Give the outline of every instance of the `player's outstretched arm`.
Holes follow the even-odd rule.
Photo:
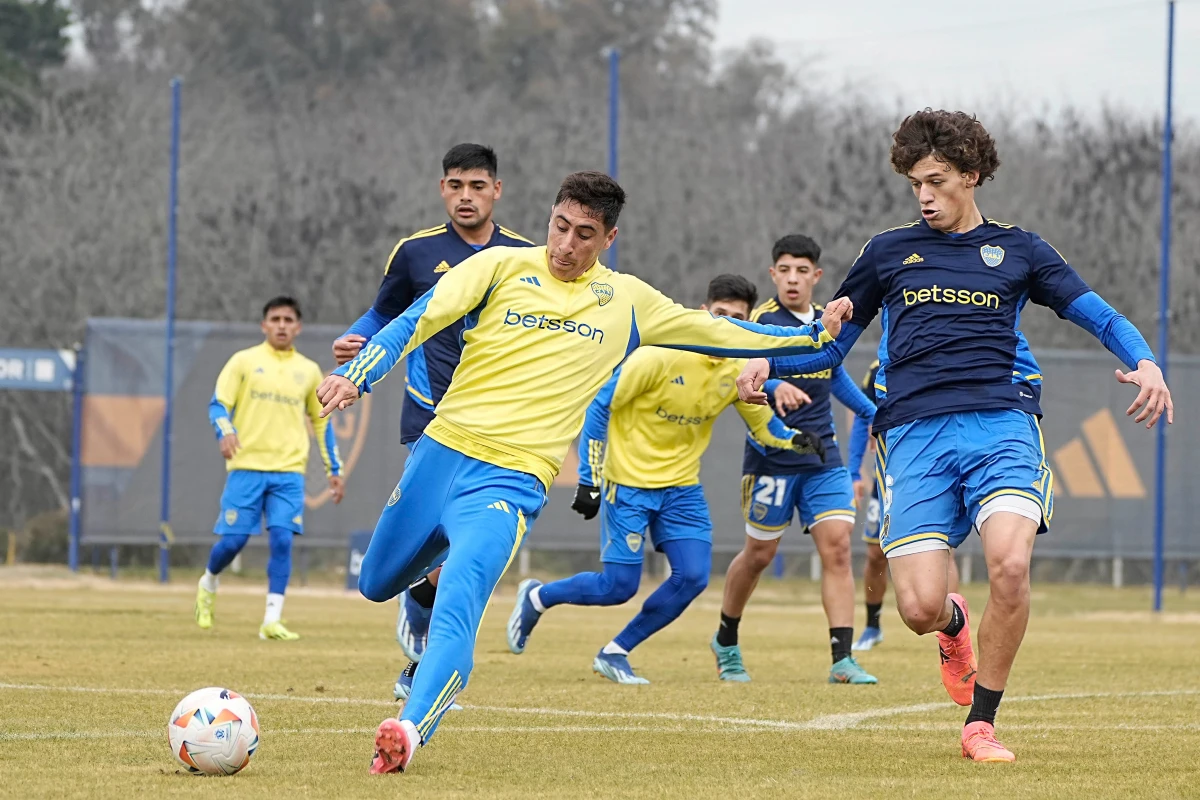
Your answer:
[[[723,317],[717,318],[705,311],[688,309],[674,302],[647,284],[638,281],[629,283],[629,289],[640,293],[635,302],[635,310],[641,344],[687,350],[717,357],[750,357],[768,354],[795,355],[816,353],[833,341],[841,325],[848,301],[818,322],[796,327],[764,325]],[[825,324],[834,326],[831,332]]]
[[[1151,428],[1165,412],[1168,424],[1173,423],[1173,405],[1170,393],[1151,349],[1135,326],[1094,292],[1089,291],[1070,303],[1063,313],[1064,317],[1091,333],[1131,371],[1116,370],[1117,382],[1137,385],[1140,391],[1126,413],[1130,415],[1137,414],[1135,422],[1146,422],[1146,427]]]
[[[355,358],[339,367],[318,386],[317,395],[322,403],[321,417],[352,404],[362,392],[385,377],[398,361],[433,335],[479,306],[490,292],[498,265],[496,254],[485,250],[469,258],[448,273],[430,290],[384,327]]]
[[[758,443],[768,447],[791,450],[798,453],[810,453],[818,455],[821,461],[825,461],[825,449],[821,436],[817,434],[790,428],[766,406],[745,403],[739,400],[733,404],[746,425],[752,438]]]

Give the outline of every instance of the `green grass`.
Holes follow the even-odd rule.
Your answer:
[[[720,585],[713,585],[682,619],[636,650],[631,661],[653,685],[620,688],[590,674],[591,657],[636,609],[556,609],[543,619],[523,657],[509,655],[502,632],[513,597],[512,584],[501,587],[478,640],[476,672],[461,699],[468,710],[451,714],[405,775],[368,776],[373,727],[394,709],[389,692],[403,658],[393,639],[395,604],[375,605],[332,589],[297,590],[289,596],[285,616],[304,639],[292,644],[257,640],[264,599],[260,584],[227,580],[218,601],[216,629],[204,634],[191,623],[192,584],[182,579],[170,587],[25,570],[0,570],[0,796],[19,798],[235,797],[239,798],[500,797],[919,797],[1075,798],[1200,796],[1194,761],[1200,750],[1200,599],[1170,594],[1165,617],[1151,619],[1148,591],[1087,586],[1035,586],[1033,620],[999,716],[1001,739],[1019,754],[1016,765],[975,765],[959,758],[958,732],[965,712],[949,703],[938,679],[936,645],[906,632],[893,612],[885,615],[886,644],[860,659],[882,682],[877,686],[828,686],[828,644],[815,584],[765,581],[741,628],[752,684],[719,684],[707,645],[717,619]],[[196,778],[179,772],[166,744],[166,716],[187,691],[220,684],[247,694],[261,717],[262,745],[248,769],[231,779]],[[977,617],[985,604],[986,588],[968,587]]]

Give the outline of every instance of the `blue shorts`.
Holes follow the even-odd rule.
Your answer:
[[[1044,445],[1037,417],[1020,410],[989,410],[951,413],[921,419],[887,430],[877,440],[877,482],[883,485],[883,520],[879,539],[884,552],[893,556],[960,545],[973,528],[981,527],[987,516],[996,511],[1011,511],[1039,521],[1039,533],[1045,531],[1053,514],[1053,476],[1044,454]]]
[[[269,472],[245,470],[230,471],[221,498],[221,511],[213,533],[243,535],[261,533],[265,515],[265,528],[277,527],[303,534],[303,515],[305,503],[304,477],[302,473]]]
[[[881,505],[879,493],[879,481],[875,481],[868,503],[862,539],[865,543],[878,545],[880,541]]]
[[[853,523],[856,515],[852,480],[846,467],[836,467],[818,472],[778,475],[744,475],[742,481],[742,508],[748,537],[767,541],[778,539],[791,522],[794,509],[798,514],[802,525],[807,529],[829,519],[838,519]]]
[[[601,510],[601,561],[606,563],[641,564],[643,560],[645,534],[649,532],[652,546],[661,551],[664,542],[683,539],[696,539],[712,543],[712,524],[702,486],[696,485],[650,489],[634,488],[606,482]]]

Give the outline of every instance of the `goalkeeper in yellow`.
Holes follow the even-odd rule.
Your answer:
[[[633,353],[588,407],[579,447],[579,483],[573,508],[589,520],[600,513],[602,573],[587,572],[544,585],[534,579],[522,581],[508,626],[508,643],[513,653],[523,653],[531,631],[546,610],[560,604],[603,606],[624,604],[636,593],[641,577],[647,530],[653,547],[667,555],[671,576],[652,593],[634,619],[593,658],[593,671],[619,684],[645,684],[650,682],[634,673],[627,658],[632,649],[678,618],[706,587],[711,570],[712,524],[700,479],[701,458],[709,444],[715,419],[732,404],[761,445],[825,457],[821,436],[789,429],[768,407],[738,401],[735,380],[747,360],[717,358],[690,352],[660,348],[642,348]],[[745,277],[721,274],[709,284],[705,309],[716,316],[746,321],[757,301],[757,289]]]
[[[335,504],[341,501],[344,491],[341,463],[332,426],[322,415],[314,392],[324,375],[316,363],[297,352],[292,343],[302,327],[299,303],[290,297],[277,297],[267,302],[263,311],[262,329],[265,339],[260,345],[234,353],[220,373],[209,407],[209,417],[229,474],[221,499],[221,510],[213,533],[221,535],[211,551],[207,568],[198,585],[194,619],[202,629],[211,628],[218,576],[247,544],[249,537],[266,529],[269,538],[268,589],[265,615],[259,633],[261,639],[294,640],[300,637],[285,627],[281,619],[285,591],[290,575],[293,537],[303,532],[304,480],[310,445],[308,424],[310,419],[329,480],[329,489]]]
[[[547,246],[535,248],[492,247],[466,259],[374,337],[353,360],[334,371],[318,389],[324,415],[354,403],[365,388],[380,381],[401,358],[446,325],[465,317],[462,358],[378,523],[360,569],[359,591],[374,602],[388,601],[438,564],[443,564],[425,653],[399,720],[387,719],[377,729],[372,773],[403,771],[418,746],[427,741],[471,673],[476,634],[488,599],[545,503],[546,492],[583,423],[585,408],[620,365],[639,345],[657,345],[723,357],[745,357],[760,353],[807,355],[820,362],[853,308],[848,300],[829,304],[821,321],[798,327],[763,326],[685,309],[633,276],[612,271],[598,262],[599,253],[613,242],[626,194],[616,182],[599,172],[570,174],[563,182],[551,210]]]

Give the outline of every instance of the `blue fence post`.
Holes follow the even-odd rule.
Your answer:
[[[84,379],[86,352],[85,347],[77,347],[75,353],[75,365],[72,382],[72,422],[69,525],[69,569],[74,572],[79,572],[79,562],[81,507],[81,441],[82,411],[84,396]]]
[[[1174,28],[1175,1],[1168,2],[1166,89],[1163,152],[1162,159],[1163,185],[1161,205],[1159,326],[1158,357],[1164,381],[1168,375],[1170,260],[1172,193],[1172,154],[1173,134],[1172,111]],[[1162,610],[1166,514],[1165,499],[1166,467],[1166,421],[1161,419],[1157,427],[1155,473],[1154,583],[1153,607],[1156,612]]]
[[[608,173],[614,180],[618,179],[619,163],[619,110],[620,88],[620,50],[614,46],[608,50],[609,64],[609,102],[608,125]],[[618,241],[614,240],[609,250],[607,265],[616,272],[618,268]]]
[[[171,464],[172,436],[173,374],[176,278],[178,182],[181,106],[181,79],[177,77],[170,82],[172,104],[169,188],[166,307],[165,334],[166,341],[163,434],[163,452],[162,456],[159,572],[160,582],[165,583],[169,581],[169,550],[171,538],[170,518]]]

